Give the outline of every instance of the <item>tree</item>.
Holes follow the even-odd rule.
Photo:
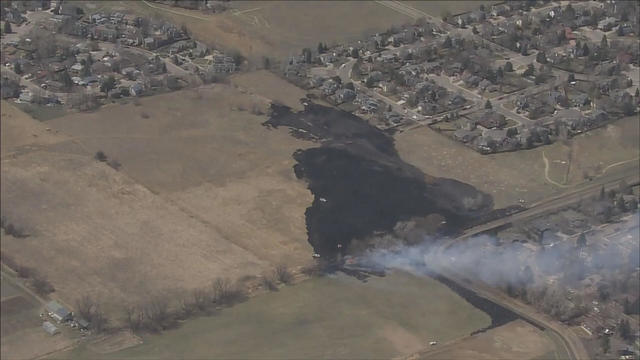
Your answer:
[[[66,70],[60,73],[60,82],[62,82],[67,89],[71,88],[73,85],[73,81],[71,78],[71,77],[67,71]]]
[[[640,98],[640,87],[638,87],[635,92],[635,96],[636,98]]]
[[[627,210],[624,199],[622,194],[620,194],[616,199],[615,203],[616,205],[616,206],[620,212],[624,212],[627,211]]]
[[[546,64],[547,62],[547,57],[545,52],[543,51],[539,51],[536,56],[536,61],[541,64]]]
[[[585,233],[581,233],[578,237],[576,241],[576,243],[578,248],[583,248],[585,247],[587,243],[587,239]]]
[[[101,91],[107,94],[113,89],[115,88],[116,82],[116,81],[113,75],[110,75],[101,83],[100,88]]]
[[[447,35],[445,39],[442,44],[443,48],[451,48],[452,46],[452,41],[451,37]]]
[[[629,341],[633,339],[633,337],[630,325],[628,320],[624,319],[620,320],[619,329],[620,335],[625,341]]]
[[[600,46],[600,47],[604,49],[604,48],[608,48],[608,41],[605,33],[601,39]]]
[[[616,32],[617,36],[621,37],[624,36],[624,31],[622,26],[620,24],[617,28]]]
[[[87,77],[91,76],[91,67],[88,63],[88,61],[85,61],[83,65],[83,68],[81,74],[83,77]]]
[[[325,52],[325,48],[322,43],[323,42],[319,42],[317,48],[318,54],[321,54]]]
[[[484,108],[487,109],[492,109],[492,105],[490,101],[491,100],[487,100],[485,103]]]
[[[509,61],[507,61],[504,66],[504,71],[507,72],[513,72],[513,64]]]
[[[31,284],[34,289],[38,294],[42,296],[47,295],[55,291],[55,289],[51,283],[45,278],[40,275],[36,274],[31,282]]]
[[[521,46],[521,55],[526,56],[528,55],[528,45],[526,43]]]
[[[368,76],[365,82],[365,86],[369,88],[371,88],[375,83],[375,82],[372,77]]]
[[[351,57],[355,59],[359,58],[359,53],[357,48],[353,48],[351,51]]]
[[[4,22],[3,32],[6,34],[12,33],[12,30],[11,23],[7,21]]]
[[[274,272],[275,279],[279,281],[284,284],[289,284],[293,280],[293,276],[286,265],[284,264],[278,264],[275,269]]]
[[[305,63],[311,63],[312,61],[312,53],[310,49],[309,48],[305,48],[302,50],[302,54],[304,58]]]
[[[608,353],[610,349],[610,340],[609,336],[606,336],[606,335],[602,337],[601,342],[601,347],[604,354]]]
[[[527,68],[523,73],[524,78],[525,77],[529,77],[534,75],[535,71],[535,69],[532,63],[530,63]]]
[[[572,73],[570,73],[567,80],[568,83],[573,83],[577,80],[575,80],[575,75]]]
[[[102,151],[97,151],[94,157],[97,161],[104,162],[106,162],[108,158],[107,158],[106,154]]]
[[[14,64],[14,72],[19,75],[23,73],[22,67],[20,62],[16,61]]]
[[[588,56],[590,52],[590,50],[586,42],[583,45],[582,50],[583,56]]]
[[[76,310],[79,315],[85,319],[90,321],[95,305],[95,301],[88,295],[84,295],[76,301]]]
[[[265,69],[269,69],[270,67],[270,59],[267,57],[263,57],[262,61],[263,65],[264,70]]]
[[[472,28],[472,33],[476,35],[480,34],[479,33],[479,32],[476,26],[474,24]]]

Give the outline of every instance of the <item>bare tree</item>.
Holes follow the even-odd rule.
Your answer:
[[[100,333],[106,330],[108,324],[108,320],[99,305],[100,304],[96,304],[93,310],[89,322],[90,320],[91,327],[95,332]]]
[[[278,289],[276,282],[273,277],[274,276],[268,275],[264,275],[261,279],[262,286],[266,289],[272,291],[277,291]]]
[[[87,320],[91,320],[91,317],[96,304],[94,300],[88,295],[84,295],[76,301],[76,310],[78,314],[82,317]]]
[[[293,276],[288,268],[286,264],[278,264],[274,270],[274,274],[276,279],[284,284],[288,284],[292,282],[293,278]]]
[[[203,311],[207,309],[209,305],[213,300],[210,292],[205,289],[198,288],[193,290],[192,295],[193,299],[193,303],[198,310]]]

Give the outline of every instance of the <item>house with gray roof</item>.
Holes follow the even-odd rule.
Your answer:
[[[66,308],[54,300],[53,300],[46,304],[46,309],[49,315],[59,323],[67,321],[72,319],[72,313]]]

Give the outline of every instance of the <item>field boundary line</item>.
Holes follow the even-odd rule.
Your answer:
[[[142,0],[143,3],[152,8],[155,9],[175,14],[183,16],[185,16],[205,21],[209,21],[211,19],[191,14],[168,9],[154,5],[151,4],[145,0]]]
[[[552,184],[562,188],[566,188],[570,186],[568,185],[561,184],[553,180],[549,177],[549,162],[546,156],[544,151],[543,150],[542,155],[542,156],[545,167],[544,173],[546,181]]]

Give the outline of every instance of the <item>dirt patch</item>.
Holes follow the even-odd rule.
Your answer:
[[[121,331],[116,334],[107,336],[107,337],[91,342],[88,346],[90,350],[96,353],[103,354],[111,353],[117,351],[123,350],[143,343],[142,339],[135,335],[129,331]]]

